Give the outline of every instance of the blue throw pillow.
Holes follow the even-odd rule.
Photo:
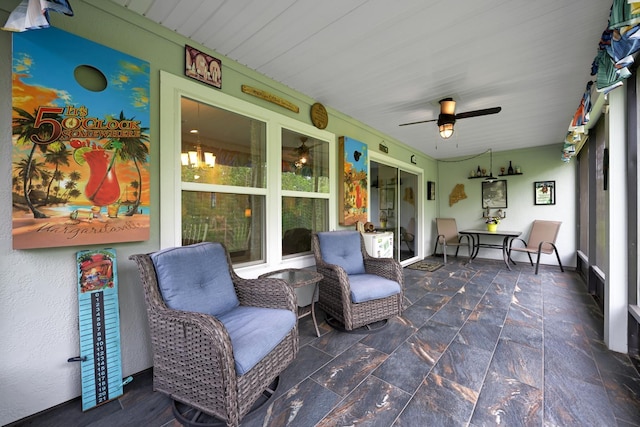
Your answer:
[[[326,263],[338,265],[344,269],[348,275],[365,273],[364,261],[362,256],[361,247],[361,237],[359,231],[334,231],[332,232],[322,232],[318,233],[319,244],[322,258]]]
[[[185,311],[198,312],[215,316],[219,316],[238,306],[239,302],[231,278],[224,247],[218,243],[205,242],[189,246],[166,249],[152,254],[151,258],[155,267],[161,293],[166,304],[169,308]]]

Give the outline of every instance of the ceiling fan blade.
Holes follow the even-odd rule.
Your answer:
[[[455,119],[460,119],[481,116],[495,114],[500,112],[501,111],[501,107],[495,107],[491,108],[478,110],[476,110],[460,113],[455,115]]]
[[[426,120],[414,122],[399,124],[399,126],[404,126],[418,124],[424,123],[437,121],[439,119],[429,119],[431,120]]]

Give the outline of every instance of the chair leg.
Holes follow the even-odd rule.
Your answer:
[[[564,270],[560,259],[559,254],[554,244],[553,246],[554,250],[558,261],[558,263],[562,272],[564,272]]]
[[[527,254],[529,258],[531,266],[535,265],[534,264],[530,253],[528,251]],[[540,253],[541,252],[538,252],[538,258]]]
[[[537,256],[537,260],[535,266],[535,272],[536,276],[538,274],[540,258],[541,256],[541,251],[538,251]]]
[[[447,260],[447,250],[446,241],[444,245],[442,245],[443,251],[444,263],[446,266]]]

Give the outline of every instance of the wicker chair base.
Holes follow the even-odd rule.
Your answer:
[[[344,325],[340,321],[333,317],[328,316],[325,320],[328,325],[337,330],[341,332],[349,333],[364,334],[369,334],[378,332],[384,329],[388,326],[388,321],[389,320],[385,319],[368,324],[352,330],[347,330]]]
[[[173,400],[172,411],[174,416],[179,423],[186,427],[223,427],[228,426],[226,422],[213,416],[209,415],[186,404]],[[266,404],[275,393],[279,383],[279,375],[262,394],[243,418],[246,418]]]

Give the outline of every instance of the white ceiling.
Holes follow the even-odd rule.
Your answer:
[[[607,24],[611,2],[603,0],[414,0],[239,0],[111,0],[314,99],[330,109],[335,109],[435,158],[474,155],[490,148],[497,151],[558,143],[560,147],[587,84],[600,37]],[[457,120],[453,138],[446,140],[439,138],[435,122],[399,127],[403,123],[437,118],[440,98],[453,97],[457,102],[456,113],[499,106],[503,108],[500,114]]]

